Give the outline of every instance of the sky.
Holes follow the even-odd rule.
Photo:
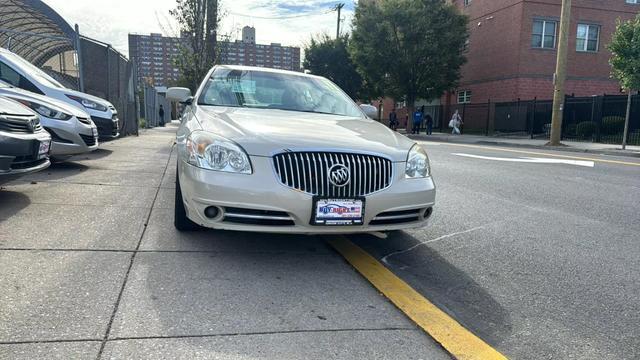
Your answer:
[[[287,1],[265,0],[220,0],[223,16],[219,34],[229,36],[233,39],[240,39],[240,30],[244,25],[254,26],[256,30],[256,42],[267,44],[276,42],[286,46],[296,46],[303,47],[314,36],[325,33],[335,36],[337,17],[337,13],[331,10],[338,2],[344,2],[345,6],[342,11],[342,28],[348,29],[352,20],[354,4],[352,0],[333,1],[321,0],[303,0]],[[161,33],[171,36],[177,35],[179,30],[169,14],[176,4],[176,0],[43,0],[64,18],[70,25],[79,24],[81,34],[111,44],[123,54],[128,55],[128,33],[144,34]]]

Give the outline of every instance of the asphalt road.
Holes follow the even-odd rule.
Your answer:
[[[183,234],[174,231],[172,221],[175,156],[171,143],[174,128],[166,128],[102,145],[101,150],[8,185],[0,193],[0,359],[38,358],[127,359],[131,358],[286,359],[448,359],[448,355],[357,273],[322,238],[205,231]],[[426,143],[438,188],[438,202],[431,225],[421,230],[392,233],[385,240],[368,234],[349,237],[440,308],[511,359],[632,359],[640,357],[640,248],[637,234],[640,229],[640,167],[624,163],[638,160],[562,153],[555,156],[514,152],[510,149]],[[587,163],[544,163],[573,156],[595,158],[593,164]]]

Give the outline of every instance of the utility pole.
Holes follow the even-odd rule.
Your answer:
[[[554,75],[554,95],[552,119],[550,141],[547,145],[556,146],[560,145],[565,97],[565,88],[567,61],[568,45],[570,25],[571,0],[562,0],[562,7],[559,33],[557,57],[556,71]]]
[[[629,126],[630,117],[632,100],[633,100],[632,93],[633,93],[631,89],[627,89],[628,93],[628,100],[627,105],[625,122],[623,136],[622,146],[622,150],[626,150],[627,141]]]
[[[335,10],[337,10],[337,26],[336,39],[339,39],[340,37],[340,32],[341,16],[341,12],[342,8],[346,5],[344,3],[340,3],[336,5]]]

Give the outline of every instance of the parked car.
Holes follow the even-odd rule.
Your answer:
[[[352,233],[396,230],[424,226],[432,213],[436,191],[427,154],[421,146],[368,117],[340,88],[325,78],[288,71],[238,66],[215,66],[203,81],[193,98],[186,88],[169,88],[166,98],[189,105],[177,133],[178,155],[175,197],[175,227],[180,230],[190,230],[202,226],[215,229],[288,233]]]
[[[24,59],[8,50],[0,48],[0,80],[16,87],[61,101],[75,107],[79,107],[89,113],[98,130],[100,139],[106,140],[115,138],[119,136],[119,121],[117,112],[114,106],[106,100],[67,88],[45,72]]]
[[[45,169],[50,166],[49,155],[51,137],[40,125],[38,115],[26,107],[12,100],[0,97],[0,185],[25,174]]]
[[[51,156],[59,158],[93,151],[98,148],[98,131],[89,114],[77,107],[72,106],[60,101],[17,88],[0,81],[0,95],[17,101],[30,108],[39,115],[41,124],[52,137]]]

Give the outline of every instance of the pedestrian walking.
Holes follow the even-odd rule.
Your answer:
[[[163,105],[160,105],[159,110],[159,112],[160,126],[164,127],[165,125],[164,117],[165,113],[164,108],[163,110]]]
[[[452,117],[452,118],[449,123],[449,127],[452,128],[452,134],[456,135],[460,135],[461,133],[460,129],[461,125],[463,125],[462,117],[460,115],[458,110],[456,110]]]
[[[392,130],[395,131],[397,130],[398,122],[397,114],[395,108],[394,108],[389,115],[389,125]]]
[[[419,134],[421,123],[422,125],[423,115],[423,111],[419,109],[416,109],[413,114],[413,121],[412,134]]]
[[[433,119],[431,115],[430,114],[426,114],[428,115],[425,115],[426,127],[427,127],[426,131],[427,135],[432,135],[433,125]]]

